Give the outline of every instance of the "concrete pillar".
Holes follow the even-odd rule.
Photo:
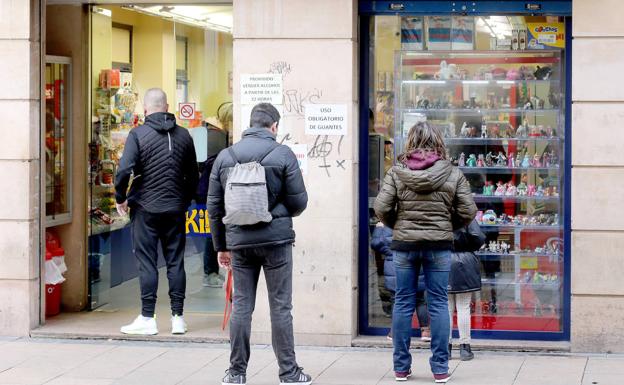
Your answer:
[[[624,4],[617,0],[574,0],[573,6],[572,123],[572,304],[572,349],[576,351],[615,352],[624,352],[624,285],[621,280],[624,275],[624,206],[622,202],[624,191],[624,74],[621,67],[624,60],[624,26],[619,18],[624,10]]]
[[[39,174],[40,164],[40,37],[40,5],[38,0],[2,0],[0,4],[0,52],[4,53],[0,65],[0,111],[3,121],[0,125],[0,173],[3,199],[0,205],[0,335],[27,335],[30,329],[39,323],[40,285],[39,241],[40,237],[40,202],[39,198],[40,186]]]
[[[284,143],[307,144],[311,155],[305,180],[310,199],[308,209],[295,223],[297,238],[294,254],[293,311],[297,344],[349,345],[356,330],[357,310],[356,238],[357,220],[357,147],[358,140],[357,87],[358,72],[357,59],[357,2],[353,0],[234,0],[234,72],[235,138],[239,138],[242,124],[240,101],[240,74],[278,72],[283,74],[284,92],[284,118],[279,128],[290,133]],[[304,134],[303,108],[306,103],[332,103],[348,105],[348,134],[344,136],[317,137]],[[254,317],[253,334],[256,342],[270,342],[270,323],[266,289],[261,283]]]

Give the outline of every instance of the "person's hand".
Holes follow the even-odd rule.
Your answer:
[[[218,256],[217,254],[218,260],[219,266],[220,266],[226,269],[230,269],[231,267],[231,252],[227,251],[223,251],[225,252],[218,252]]]
[[[117,211],[120,216],[125,216],[128,212],[128,204],[127,200],[120,204],[118,203],[116,203],[116,207]]]

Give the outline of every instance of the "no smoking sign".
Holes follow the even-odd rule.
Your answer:
[[[195,103],[179,103],[179,111],[180,119],[187,120],[191,120],[195,119]]]

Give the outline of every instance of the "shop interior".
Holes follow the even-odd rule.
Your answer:
[[[140,312],[140,298],[136,264],[133,256],[128,218],[117,215],[114,198],[114,175],[129,130],[144,122],[142,96],[148,88],[160,87],[168,94],[169,112],[175,114],[179,125],[189,130],[194,140],[200,171],[209,155],[215,154],[232,141],[232,5],[133,5],[115,6],[47,5],[46,12],[45,120],[46,184],[46,324],[39,332],[50,334],[114,334]],[[185,315],[193,337],[211,336],[219,333],[224,306],[224,293],[217,275],[207,281],[209,263],[205,258],[209,227],[204,205],[195,202],[187,214],[185,264],[187,279]],[[159,254],[160,278],[156,313],[162,335],[168,330],[169,314],[168,284],[163,259]]]
[[[564,274],[563,241],[563,206],[565,119],[565,24],[562,17],[501,16],[378,16],[371,18],[371,56],[369,146],[370,155],[369,198],[371,204],[380,189],[384,174],[403,150],[409,129],[417,122],[424,121],[436,126],[444,133],[449,159],[463,171],[470,183],[478,209],[477,220],[487,237],[486,245],[476,253],[481,262],[482,290],[474,293],[471,308],[473,329],[485,332],[494,331],[535,332],[561,332],[563,328],[563,282]],[[391,274],[381,247],[373,243],[369,252],[368,283],[368,327],[376,334],[386,333],[391,323],[392,299]],[[381,232],[374,211],[370,210],[370,235]],[[414,321],[415,336],[420,332],[416,315]]]

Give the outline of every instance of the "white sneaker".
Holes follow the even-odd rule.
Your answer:
[[[202,284],[205,287],[218,288],[222,288],[225,280],[222,276],[216,273],[210,273],[212,274],[204,275],[203,279]]]
[[[171,317],[171,321],[172,325],[171,332],[173,334],[184,334],[188,331],[187,325],[184,320],[182,316],[176,315]]]
[[[146,317],[139,315],[131,324],[121,327],[120,332],[124,334],[137,335],[154,335],[158,334],[158,331],[156,322],[155,317]]]

